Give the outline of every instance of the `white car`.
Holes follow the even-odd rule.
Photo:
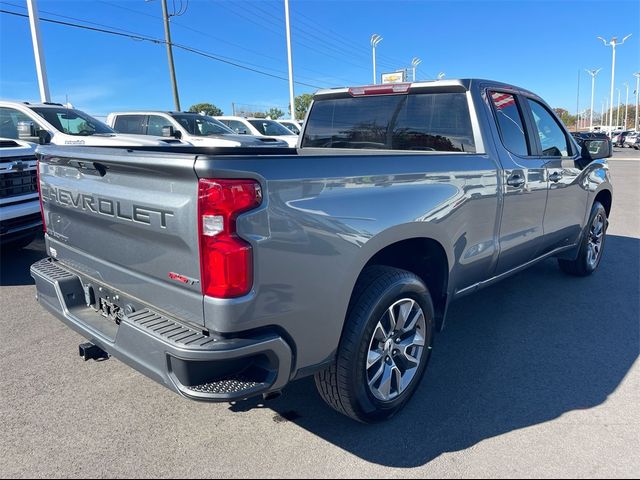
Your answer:
[[[290,148],[296,148],[298,141],[298,136],[293,133],[275,120],[256,118],[247,118],[236,116],[218,116],[213,118],[215,118],[223,123],[235,132],[239,134],[247,134],[259,136],[275,137],[281,140],[285,140]]]
[[[295,134],[298,135],[301,133],[302,129],[302,123],[294,120],[277,120],[277,122],[284,126]]]
[[[187,112],[143,111],[133,111],[131,112],[115,112],[108,115],[107,124],[119,133],[130,134],[162,136],[166,138],[175,138],[185,141],[194,146],[215,147],[288,147],[287,143],[272,137],[245,135],[239,135],[222,123],[210,116]]]
[[[36,170],[37,166],[35,152],[36,144],[9,138],[0,138],[0,245],[4,248],[19,248],[28,245],[42,229],[42,220],[38,195]]]
[[[39,143],[49,143],[57,145],[114,146],[130,146],[185,145],[185,142],[172,138],[153,137],[142,135],[123,135],[119,134],[102,122],[79,110],[68,108],[61,104],[50,103],[36,104],[25,102],[0,101],[0,137]]]

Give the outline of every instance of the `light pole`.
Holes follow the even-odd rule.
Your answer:
[[[446,72],[439,72],[437,76],[438,80],[440,80],[444,79],[446,74],[444,73]]]
[[[417,67],[422,61],[418,57],[414,57],[412,61],[413,71],[413,81],[416,82],[417,77],[416,73],[417,71]]]
[[[383,40],[383,37],[377,34],[373,34],[371,37],[370,42],[372,47],[373,69],[373,85],[377,84],[376,63],[376,48],[379,43]]]
[[[615,68],[616,48],[617,45],[622,45],[633,34],[629,34],[623,38],[621,42],[618,42],[617,37],[613,37],[608,43],[603,37],[598,36],[597,38],[604,42],[604,46],[612,46],[612,63],[611,76],[610,99],[610,107],[609,121],[611,124],[612,120],[613,108]]]
[[[638,113],[639,97],[640,93],[639,89],[640,85],[640,72],[637,72],[632,75],[636,78],[636,91],[635,89],[636,98],[635,119],[634,128],[637,133],[638,130],[639,123],[638,120],[639,118]]]
[[[290,110],[290,115],[292,120],[295,120],[295,103],[294,92],[293,73],[292,60],[291,37],[290,27],[289,4],[289,0],[285,0],[284,5],[285,3],[286,36],[287,44],[288,66],[289,82]]]
[[[595,78],[601,69],[596,69],[590,70],[586,69],[587,73],[592,77],[591,102],[590,122],[589,126],[589,130],[592,131],[593,129],[593,112],[594,104],[595,82]]]
[[[625,82],[624,85],[626,89],[626,94],[625,109],[624,126],[624,130],[628,129],[627,128],[628,114],[628,110],[629,90],[629,86],[628,82]]]
[[[605,105],[604,100],[601,104],[601,113],[600,124],[603,125],[604,123],[604,119]]]
[[[42,102],[50,102],[50,96],[43,49],[41,43],[39,25],[39,18],[36,0],[27,0],[27,4],[29,17],[29,21],[31,32],[39,89]]]

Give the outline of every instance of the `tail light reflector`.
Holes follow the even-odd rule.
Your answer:
[[[249,243],[237,236],[236,229],[236,220],[239,214],[258,207],[262,201],[262,193],[259,183],[253,180],[209,179],[199,179],[198,210],[202,293],[207,296],[222,298],[231,298],[245,295],[251,290],[253,282],[253,266],[252,249]]]

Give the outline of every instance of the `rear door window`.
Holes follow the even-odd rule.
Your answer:
[[[502,142],[506,149],[515,154],[521,156],[526,156],[530,155],[522,113],[520,109],[515,96],[511,94],[500,92],[490,92],[491,99],[494,109],[496,121],[498,126]]]
[[[118,115],[114,124],[114,129],[118,132],[128,134],[138,134],[142,135],[147,133],[144,131],[146,130],[145,125],[146,115]]]
[[[231,120],[223,119],[219,121],[221,121],[234,131],[234,132],[242,134],[246,134],[250,133],[249,129],[248,128],[245,124],[241,122],[236,120]]]
[[[316,100],[309,115],[302,145],[304,147],[323,148],[370,149],[475,153],[476,151],[466,93],[419,93],[406,95],[383,95],[327,99]]]

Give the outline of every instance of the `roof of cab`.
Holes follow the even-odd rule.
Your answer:
[[[504,89],[527,94],[538,98],[536,94],[525,89],[517,86],[497,81],[477,78],[467,78],[465,79],[449,79],[399,83],[396,85],[404,85],[408,86],[408,92],[412,92],[430,89],[439,90],[470,90],[472,86],[477,84],[489,87]],[[385,84],[379,84],[377,85],[369,85],[353,87],[339,87],[319,90],[315,93],[314,98],[323,97],[336,97],[345,95],[349,95],[350,89],[355,88],[380,87]]]

